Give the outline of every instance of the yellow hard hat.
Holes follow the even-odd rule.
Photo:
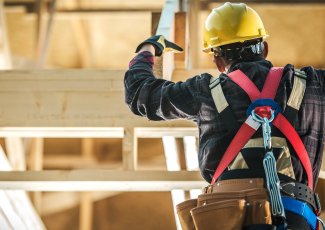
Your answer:
[[[259,38],[266,38],[268,34],[264,27],[263,23],[256,11],[249,7],[245,4],[241,3],[237,4],[228,2],[223,5],[219,7],[213,9],[207,18],[204,25],[204,47],[203,51],[209,53],[213,47],[214,48],[225,45],[239,42],[243,42]]]

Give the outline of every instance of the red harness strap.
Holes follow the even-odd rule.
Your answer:
[[[262,90],[262,92],[260,92],[252,81],[241,71],[237,70],[229,74],[230,79],[243,89],[248,95],[252,101],[262,98],[267,98],[274,99],[278,87],[282,76],[283,68],[271,68],[268,74]],[[225,152],[217,168],[212,179],[211,184],[214,184],[222,173],[235,158],[248,141],[254,134],[260,126],[259,122],[254,121],[251,116],[249,116],[238,131]],[[308,185],[313,191],[313,180],[311,163],[306,150],[299,136],[288,120],[280,113],[279,113],[272,123],[280,130],[289,141],[293,147],[306,172],[308,181]]]

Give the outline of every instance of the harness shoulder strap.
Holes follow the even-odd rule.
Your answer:
[[[217,110],[220,116],[223,123],[228,131],[233,133],[234,130],[238,130],[239,129],[239,125],[226,99],[221,86],[220,77],[216,78],[211,78],[209,87],[211,91],[212,97],[214,101]]]

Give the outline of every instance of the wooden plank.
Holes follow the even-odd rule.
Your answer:
[[[44,70],[42,71],[4,71],[0,72],[0,127],[91,127],[95,128],[100,127],[131,127],[162,126],[166,127],[175,126],[194,126],[188,121],[153,122],[138,116],[133,115],[130,111],[124,100],[123,77],[125,71],[109,70]]]
[[[29,191],[170,191],[173,189],[179,189],[188,190],[198,188],[208,185],[202,178],[199,172],[190,171],[145,171],[93,170],[73,170],[53,171],[49,170],[47,171],[31,171],[21,172],[17,171],[13,172],[0,172],[0,189],[19,189]]]

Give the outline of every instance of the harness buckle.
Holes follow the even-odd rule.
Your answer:
[[[295,183],[293,182],[286,182],[288,183],[284,183],[280,184],[280,188],[281,192],[290,197],[295,198]]]

